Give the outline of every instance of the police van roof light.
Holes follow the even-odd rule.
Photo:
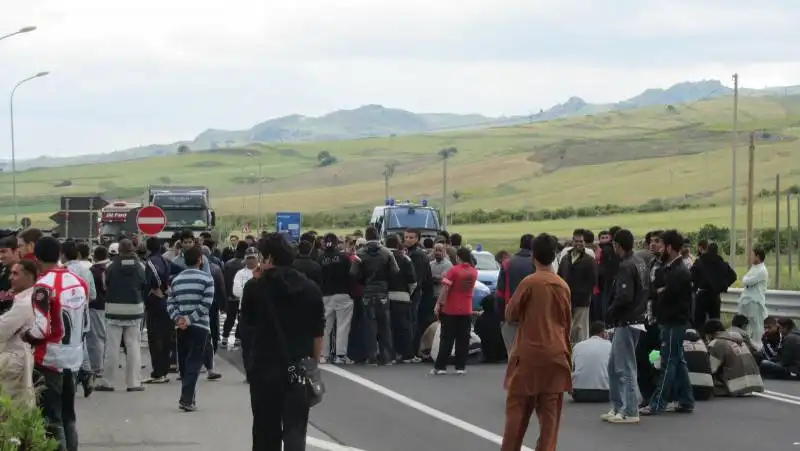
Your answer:
[[[395,200],[394,198],[390,198],[389,200],[389,204],[387,205],[391,206],[394,206],[395,204]]]
[[[480,244],[476,244],[476,248],[475,248],[477,252],[481,252],[482,250],[482,245]]]
[[[387,206],[391,205],[391,199],[387,199],[389,198],[385,199],[385,205]]]
[[[425,199],[423,199],[422,201],[421,199],[421,204],[423,207],[427,207],[428,203],[429,202]]]

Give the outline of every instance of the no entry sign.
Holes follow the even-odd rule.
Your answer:
[[[163,231],[166,226],[167,220],[166,215],[162,209],[156,206],[147,206],[140,209],[137,214],[136,221],[138,230],[141,234],[150,236],[155,235]]]

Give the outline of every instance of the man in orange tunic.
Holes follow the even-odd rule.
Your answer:
[[[533,259],[536,270],[534,274],[528,276],[520,283],[506,309],[506,320],[520,323],[511,351],[504,385],[507,391],[505,427],[501,451],[519,451],[523,445],[523,440],[531,417],[535,410],[539,423],[539,436],[535,449],[539,451],[555,451],[556,447],[564,393],[571,390],[571,345],[570,341],[571,315],[570,290],[566,283],[553,272],[551,265],[556,255],[556,241],[551,235],[541,234],[533,242]]]

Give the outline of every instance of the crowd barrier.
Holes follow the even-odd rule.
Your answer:
[[[795,318],[800,318],[800,291],[772,290],[768,290],[766,296],[768,315]],[[740,296],[743,290],[738,288],[732,288],[726,293],[722,293],[722,311],[726,313],[736,313]]]

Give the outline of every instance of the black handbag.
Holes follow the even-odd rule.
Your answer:
[[[287,370],[287,377],[290,385],[303,391],[303,395],[310,407],[314,407],[322,402],[325,391],[325,386],[322,380],[320,370],[316,359],[309,357],[302,358],[298,361],[292,359],[287,340],[282,328],[276,311],[272,302],[267,301],[267,303],[275,330],[280,344],[281,351],[289,363]]]

